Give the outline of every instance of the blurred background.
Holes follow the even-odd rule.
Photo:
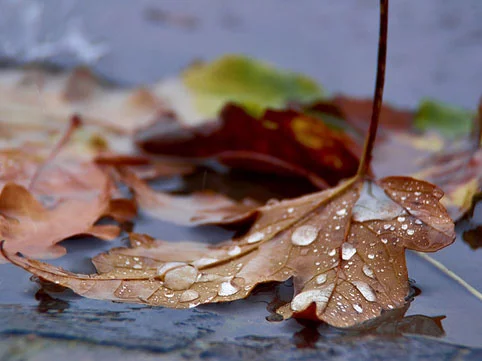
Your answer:
[[[305,73],[320,82],[330,93],[340,92],[355,96],[370,96],[373,92],[378,26],[378,0],[321,1],[317,0],[266,0],[262,1],[188,0],[143,1],[115,0],[0,0],[0,58],[17,62],[47,62],[69,67],[86,63],[106,77],[126,85],[150,83],[173,74],[197,59],[211,60],[225,53],[242,53],[271,62],[281,67]],[[482,0],[399,0],[391,2],[386,93],[386,100],[395,105],[415,107],[422,97],[430,97],[475,110],[482,92]]]

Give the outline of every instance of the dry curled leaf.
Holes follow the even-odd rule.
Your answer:
[[[154,218],[174,223],[180,225],[225,224],[239,223],[250,218],[254,215],[257,204],[254,200],[247,199],[239,203],[232,200],[220,194],[208,191],[198,192],[188,195],[172,195],[162,192],[153,190],[149,185],[139,178],[133,173],[125,169],[119,169],[119,171],[122,182],[129,186],[134,195],[138,205],[145,213]]]
[[[86,297],[180,308],[192,307],[203,303],[224,302],[246,297],[257,284],[274,281],[281,282],[293,277],[294,293],[292,302],[276,311],[285,318],[293,316],[318,319],[338,327],[349,327],[376,317],[383,311],[404,306],[409,288],[404,252],[407,248],[431,253],[452,243],[455,237],[453,223],[439,201],[443,193],[436,187],[425,182],[403,177],[392,177],[376,181],[356,178],[333,189],[259,208],[257,221],[245,236],[214,246],[192,243],[179,244],[154,241],[146,237],[132,237],[132,248],[119,248],[93,259],[100,273],[96,275],[82,275],[71,273],[50,265],[4,252],[10,261],[43,278],[69,288]]]

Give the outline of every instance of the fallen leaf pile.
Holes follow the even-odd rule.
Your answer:
[[[210,63],[196,63],[178,76],[148,87],[132,90],[107,85],[85,69],[53,74],[39,69],[0,71],[0,236],[3,257],[37,276],[91,298],[179,308],[246,298],[259,283],[294,281],[293,299],[275,310],[282,318],[297,317],[321,320],[338,327],[350,327],[374,319],[386,311],[406,307],[409,284],[404,252],[408,249],[433,253],[454,241],[454,224],[444,206],[458,219],[469,208],[482,183],[480,137],[473,114],[426,101],[414,112],[385,106],[382,110],[380,135],[369,174],[358,175],[363,136],[368,128],[372,101],[338,96],[327,98],[322,89],[307,77],[278,70],[264,63],[237,56],[227,56]],[[207,164],[213,159],[232,168],[306,178],[323,191],[263,205],[248,197],[237,201],[209,190],[191,194],[170,194],[155,189],[146,181],[192,173],[199,163]],[[220,244],[159,241],[145,234],[129,233],[130,247],[116,248],[92,258],[98,273],[93,275],[76,274],[31,258],[54,258],[66,253],[59,241],[83,234],[111,240],[121,233],[121,223],[135,219],[136,214],[185,226],[212,224],[239,227],[237,236]],[[456,131],[451,130],[453,116],[462,118]]]

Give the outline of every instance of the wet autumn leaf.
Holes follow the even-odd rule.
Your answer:
[[[56,243],[73,236],[89,234],[104,239],[112,239],[119,235],[121,228],[117,225],[96,225],[97,221],[104,217],[110,217],[121,223],[131,219],[137,214],[135,204],[130,200],[120,198],[116,186],[107,172],[91,162],[81,160],[65,155],[58,156],[58,153],[76,125],[74,121],[73,127],[67,130],[66,135],[50,153],[43,147],[28,147],[21,149],[4,150],[0,152],[0,238],[6,240],[6,248],[15,251],[19,251],[35,257],[46,258],[58,257],[65,254],[65,249]]]
[[[296,111],[279,111],[269,110],[259,119],[249,115],[240,107],[231,104],[223,108],[220,121],[198,127],[182,127],[176,122],[157,124],[155,129],[149,129],[139,135],[138,143],[143,150],[154,153],[195,158],[215,157],[223,163],[240,168],[273,173],[296,175],[306,177],[322,189],[328,184],[334,185],[340,180],[354,175],[358,166],[358,154],[361,149],[352,139],[343,132],[329,127],[319,120]]]
[[[5,252],[10,261],[43,278],[69,288],[86,297],[180,308],[192,307],[203,303],[224,302],[246,297],[257,284],[274,281],[281,282],[293,277],[295,294],[290,304],[277,310],[285,319],[292,316],[317,318],[337,327],[348,327],[379,316],[382,311],[403,307],[409,288],[404,252],[406,248],[431,253],[452,243],[455,237],[453,223],[439,202],[443,192],[430,184],[409,178],[393,177],[376,182],[366,179],[344,183],[337,188],[259,208],[257,221],[245,236],[214,246],[196,243],[168,243],[137,236],[131,236],[132,248],[118,248],[93,259],[100,275],[84,275],[74,274],[52,266]]]
[[[75,235],[91,235],[108,240],[115,238],[120,234],[120,228],[116,225],[94,225],[101,217],[108,216],[126,218],[126,213],[130,213],[130,219],[135,213],[135,208],[125,209],[126,203],[112,207],[110,199],[110,187],[107,182],[104,189],[97,195],[86,198],[64,198],[54,206],[49,208],[42,205],[25,187],[12,183],[7,183],[3,188],[0,194],[0,237],[7,242],[5,246],[10,251],[20,251],[33,257],[46,258],[55,258],[64,255],[67,250],[56,243]]]
[[[258,204],[254,200],[246,199],[239,203],[234,201],[227,197],[217,193],[207,191],[194,193],[189,195],[172,195],[162,192],[153,190],[149,185],[139,178],[133,173],[125,169],[119,169],[121,181],[128,186],[129,186],[135,197],[137,203],[140,209],[153,218],[171,222],[180,225],[221,224],[229,224],[242,222],[253,217],[256,208]]]

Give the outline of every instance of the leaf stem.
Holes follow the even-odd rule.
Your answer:
[[[387,47],[388,21],[388,12],[389,0],[380,0],[380,22],[379,35],[378,50],[377,71],[373,105],[372,106],[372,114],[368,134],[366,138],[364,147],[357,174],[358,178],[364,176],[368,173],[372,157],[372,153],[377,133],[381,108],[383,100],[383,94],[385,78],[386,59]]]
[[[49,162],[50,163],[56,157],[63,147],[70,139],[76,129],[77,129],[81,126],[82,122],[79,116],[74,114],[71,118],[67,129],[58,142],[54,147],[46,159],[39,165],[31,179],[28,188],[31,192],[35,185],[41,174]]]
[[[463,287],[478,299],[482,302],[482,293],[459,276],[454,272],[447,268],[444,264],[437,260],[424,253],[416,251],[412,251],[426,261],[451,278]]]

